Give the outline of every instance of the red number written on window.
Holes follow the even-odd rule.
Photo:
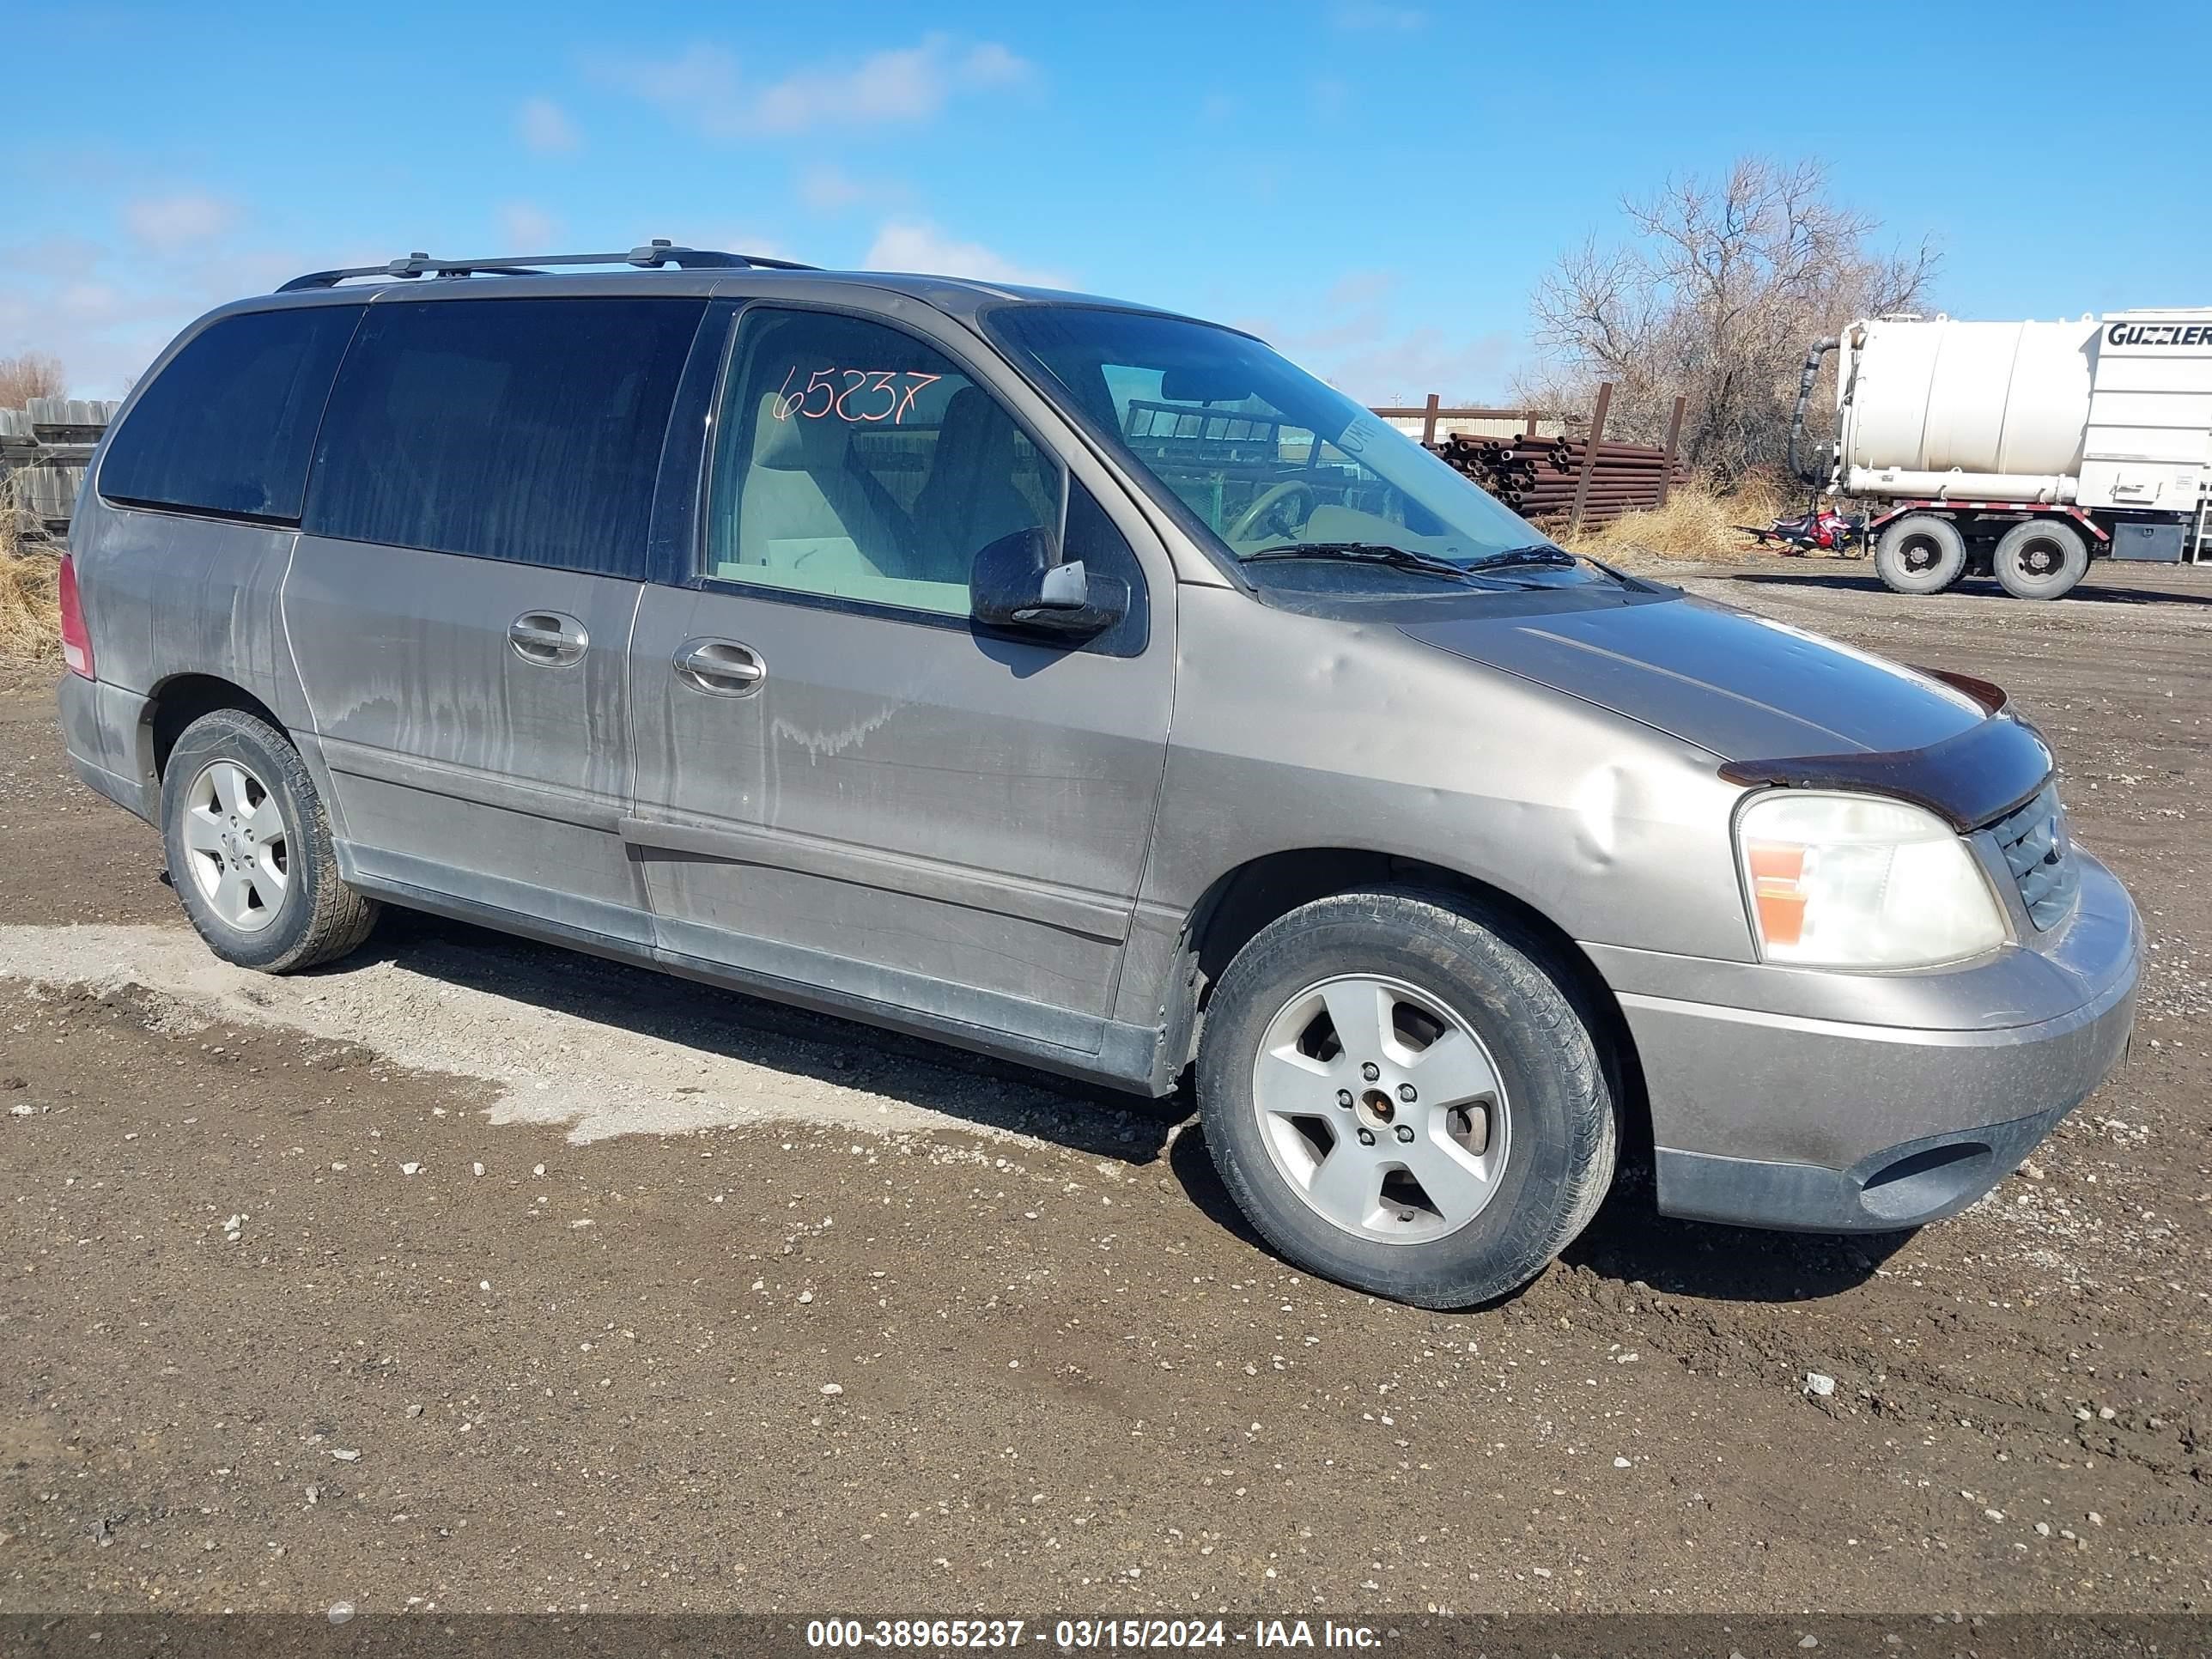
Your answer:
[[[793,389],[799,366],[795,363],[788,371],[771,410],[775,419],[836,417],[850,422],[902,422],[912,409],[916,394],[944,376],[916,371],[827,368],[813,370],[804,385]]]

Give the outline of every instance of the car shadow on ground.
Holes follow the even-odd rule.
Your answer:
[[[1860,1285],[1913,1236],[1910,1231],[1848,1236],[1769,1232],[1673,1219],[1657,1215],[1648,1172],[1632,1166],[1622,1170],[1609,1197],[1585,1232],[1563,1252],[1560,1261],[1630,1289],[1746,1304],[1785,1304],[1834,1296]],[[1212,1221],[1258,1250],[1272,1250],[1235,1206],[1212,1162],[1200,1126],[1192,1121],[1174,1136],[1165,1152],[1173,1175],[1195,1206]],[[1489,1306],[1510,1303],[1526,1292],[1526,1286]]]
[[[447,983],[501,997],[582,1022],[654,1038],[805,1079],[878,1093],[981,1130],[1009,1130],[1131,1166],[1157,1166],[1206,1218],[1258,1251],[1273,1251],[1243,1215],[1219,1177],[1185,1089],[1159,1102],[1076,1083],[1029,1067],[674,977],[654,969],[600,959],[422,913],[388,910],[371,947],[374,957]],[[1627,1287],[1736,1302],[1783,1303],[1832,1295],[1863,1283],[1910,1233],[1844,1237],[1763,1232],[1669,1219],[1656,1214],[1648,1170],[1631,1164],[1589,1227],[1561,1259]],[[343,975],[343,964],[318,971]]]
[[[1790,1303],[1833,1296],[1860,1286],[1915,1235],[1910,1231],[1845,1235],[1769,1231],[1661,1216],[1648,1169],[1632,1167],[1623,1171],[1608,1199],[1583,1234],[1563,1254],[1562,1260],[1626,1286],[1734,1303]]]
[[[602,1027],[824,1083],[876,1093],[978,1127],[1033,1135],[1090,1155],[1138,1165],[1154,1163],[1187,1109],[1179,1097],[1157,1102],[837,1017],[816,1013],[664,973],[417,912],[387,908],[365,952],[315,972],[340,976],[367,961],[385,961],[429,978]]]

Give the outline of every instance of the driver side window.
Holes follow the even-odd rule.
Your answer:
[[[911,335],[864,319],[832,313],[756,308],[744,314],[717,422],[717,443],[708,497],[704,575],[714,580],[963,617],[969,613],[969,570],[977,550],[1001,537],[1031,527],[1057,532],[1061,519],[1062,474],[993,397],[948,357]]]

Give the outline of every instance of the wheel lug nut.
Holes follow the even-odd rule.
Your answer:
[[[1340,1090],[1337,1094],[1337,1103],[1341,1109],[1351,1109],[1354,1103],[1352,1093],[1348,1090]]]
[[[1358,1130],[1358,1142],[1364,1146],[1373,1146],[1376,1143],[1376,1137],[1372,1131],[1364,1127]]]
[[[1416,1089],[1411,1084],[1401,1084],[1397,1090],[1401,1101],[1406,1103],[1413,1103],[1417,1098]]]
[[[1410,1125],[1401,1124],[1396,1127],[1395,1133],[1397,1139],[1402,1143],[1411,1143],[1414,1139],[1414,1131]]]
[[[1380,1075],[1378,1066],[1372,1062],[1368,1062],[1362,1066],[1362,1075],[1364,1079],[1370,1082],[1377,1080]]]

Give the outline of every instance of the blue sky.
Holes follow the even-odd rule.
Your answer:
[[[1584,234],[1617,230],[1619,198],[1750,152],[1826,161],[1838,197],[1881,220],[1885,240],[1941,246],[1938,301],[1956,315],[2045,317],[2134,305],[2212,304],[2212,145],[2191,88],[2212,46],[2212,6],[1760,4],[1310,3],[648,5],[529,3],[130,7],[76,0],[10,23],[40,99],[16,102],[0,161],[0,354],[33,348],[60,355],[80,395],[113,396],[179,325],[209,306],[319,265],[367,262],[416,248],[455,254],[620,247],[653,235],[811,261],[1045,279],[1244,323],[1366,399],[1499,396],[1528,353],[1527,295],[1547,260]]]

